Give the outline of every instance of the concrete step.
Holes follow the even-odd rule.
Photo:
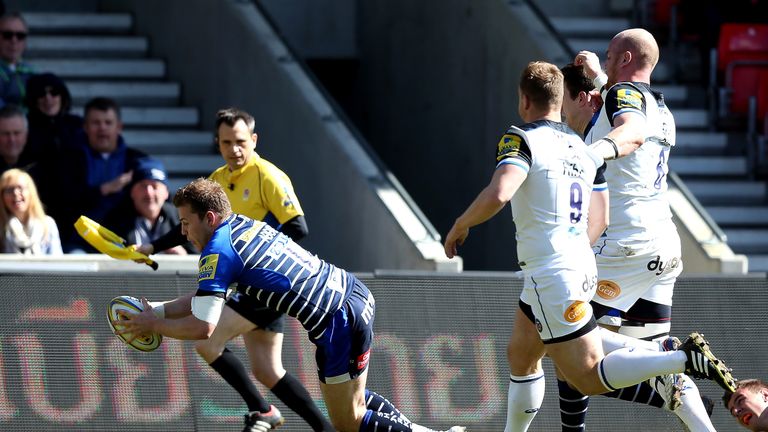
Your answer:
[[[30,36],[27,46],[26,58],[31,59],[37,57],[43,57],[47,56],[55,58],[86,57],[114,57],[121,58],[146,56],[148,49],[148,38],[138,36],[100,36]]]
[[[675,122],[677,130],[684,129],[702,129],[708,127],[709,123],[708,114],[705,109],[675,109],[673,112],[675,118]]]
[[[745,157],[741,156],[718,156],[714,157],[677,155],[670,158],[669,164],[672,171],[681,176],[691,175],[708,176],[716,177],[719,176],[745,176],[747,173],[747,165]]]
[[[682,104],[688,99],[689,91],[688,87],[681,85],[654,85],[653,88],[654,90],[659,91],[664,94],[665,101],[668,106],[672,106],[678,104]],[[676,112],[673,108],[673,113]]]
[[[164,154],[213,154],[215,151],[213,134],[209,132],[193,130],[159,130],[137,129],[128,129],[122,132],[127,144],[133,147],[139,149],[147,153],[155,155]]]
[[[199,123],[199,116],[197,108],[189,107],[121,107],[121,114],[123,123],[126,127],[141,126],[189,127],[196,127]],[[83,107],[73,107],[72,111],[83,116]]]
[[[721,227],[728,226],[734,227],[735,226],[743,227],[747,226],[768,228],[768,206],[706,206],[706,210],[711,216]]]
[[[701,203],[706,206],[711,205],[716,206],[726,202],[734,204],[746,204],[748,205],[767,204],[768,192],[765,182],[737,181],[689,180],[685,180],[685,184]],[[671,160],[676,159],[673,156]]]
[[[129,59],[125,60],[119,59],[47,59],[34,59],[29,62],[39,72],[53,72],[64,79],[79,78],[92,78],[101,79],[124,78],[139,79],[143,78],[156,79],[165,78],[166,70],[164,61],[155,59]]]
[[[159,81],[155,82],[143,81],[81,81],[69,80],[67,84],[73,99],[74,104],[83,105],[92,98],[106,95],[114,99],[122,106],[140,106],[177,105],[181,94],[181,87],[178,83]]]
[[[724,154],[727,148],[728,142],[728,137],[726,133],[704,132],[682,131],[677,133],[676,141],[676,145],[673,150],[672,158],[680,154]]]
[[[71,33],[81,34],[86,33],[127,33],[131,31],[133,27],[133,19],[131,14],[125,13],[30,13],[23,13],[23,15],[32,34]]]
[[[727,239],[727,243],[736,253],[751,254],[768,254],[768,229],[724,229]]]
[[[748,257],[748,272],[768,272],[768,254],[749,254]]]
[[[554,17],[550,19],[554,27],[562,34],[567,37],[576,37],[595,36],[602,37],[606,46],[599,52],[604,52],[607,47],[607,42],[616,34],[621,31],[630,27],[630,23],[628,19],[620,18],[594,17]]]
[[[222,160],[220,155],[159,155],[156,157],[163,162],[169,175],[174,177],[191,176],[207,176],[217,168],[223,164]]]

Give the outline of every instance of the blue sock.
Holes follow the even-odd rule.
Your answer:
[[[589,397],[584,395],[577,390],[570,387],[567,382],[558,380],[559,400],[562,430],[564,432],[584,432],[586,429],[585,424],[589,401]]]
[[[359,432],[412,432],[411,423],[408,419],[399,417],[393,414],[368,410],[363,418],[360,427]]]
[[[663,398],[646,382],[644,382],[628,387],[616,390],[615,391],[603,394],[603,396],[644,404],[659,408],[663,407],[665,403]]]
[[[392,414],[407,420],[407,417],[403,415],[401,411],[395,407],[392,403],[382,396],[366,388],[365,393],[366,407],[370,410],[377,412],[380,412]]]

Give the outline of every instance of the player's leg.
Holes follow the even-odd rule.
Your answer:
[[[241,334],[251,331],[256,326],[226,305],[223,308],[216,328],[207,340],[198,341],[195,346],[199,355],[231,386],[242,396],[248,407],[249,413],[245,415],[246,431],[268,430],[282,424],[284,420],[278,409],[267,402],[258,391],[248,375],[247,370],[239,359],[225,346],[228,341]]]
[[[521,301],[516,312],[513,330],[507,349],[507,355],[510,368],[510,380],[508,389],[507,414],[505,432],[526,431],[540,408],[543,401],[545,390],[545,383],[541,360],[544,354],[544,347],[534,322],[533,314],[529,306]]]
[[[329,431],[334,430],[330,423],[323,415],[302,383],[284,369],[282,363],[282,351],[284,314],[271,315],[269,310],[263,314],[259,314],[260,318],[267,316],[267,322],[261,323],[266,328],[258,328],[243,335],[252,370],[257,380],[271,390],[287,407],[301,416],[314,431]]]

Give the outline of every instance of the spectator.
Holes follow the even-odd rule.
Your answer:
[[[26,39],[28,35],[27,25],[21,14],[17,12],[12,12],[0,16],[0,107],[10,104],[21,105],[25,98],[25,83],[34,71],[29,65],[22,61],[22,57],[26,48]]]
[[[11,169],[4,172],[0,178],[0,191],[2,191],[3,206],[0,210],[0,222],[2,226],[0,233],[0,250],[4,253],[14,253],[28,255],[61,255],[62,251],[57,225],[53,219],[45,214],[34,182],[29,174],[19,169]]]
[[[92,219],[101,221],[105,219],[108,213],[120,203],[126,194],[125,190],[132,178],[132,172],[138,160],[147,156],[143,152],[127,147],[121,135],[122,127],[119,107],[113,99],[99,97],[91,100],[85,105],[84,135],[80,137],[75,149],[62,157],[60,168],[68,170],[68,175],[59,180],[57,196],[68,197],[55,211],[58,223],[62,228],[62,240],[65,252],[75,252],[79,250],[92,250],[77,234],[73,226],[74,221],[81,215],[86,215]]]
[[[169,193],[166,181],[167,175],[163,165],[159,160],[149,157],[139,160],[137,167],[133,171],[133,175],[128,197],[106,217],[106,226],[125,239],[131,244],[146,244],[150,243],[168,232],[179,223],[178,215],[174,206],[168,201]],[[174,246],[163,253],[183,255],[196,252],[188,241],[185,246]]]
[[[20,168],[20,157],[27,143],[28,131],[28,124],[24,112],[14,105],[8,105],[0,109],[0,173],[11,168]]]
[[[72,149],[83,129],[83,120],[80,116],[70,113],[72,99],[66,84],[57,76],[51,73],[47,73],[32,76],[27,83],[27,96],[26,101],[29,125],[29,135],[27,145],[22,156],[23,162],[36,162],[46,159],[56,160],[65,152]]]

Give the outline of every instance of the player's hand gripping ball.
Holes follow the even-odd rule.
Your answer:
[[[121,334],[117,334],[116,331],[121,330],[121,326],[113,324],[113,322],[126,319],[118,313],[123,310],[129,314],[137,314],[143,311],[144,307],[139,299],[129,296],[120,296],[110,300],[107,310],[107,316],[110,327],[117,337],[130,346],[138,351],[147,352],[156,350],[160,345],[162,341],[162,335],[155,333],[134,336],[130,333]]]

